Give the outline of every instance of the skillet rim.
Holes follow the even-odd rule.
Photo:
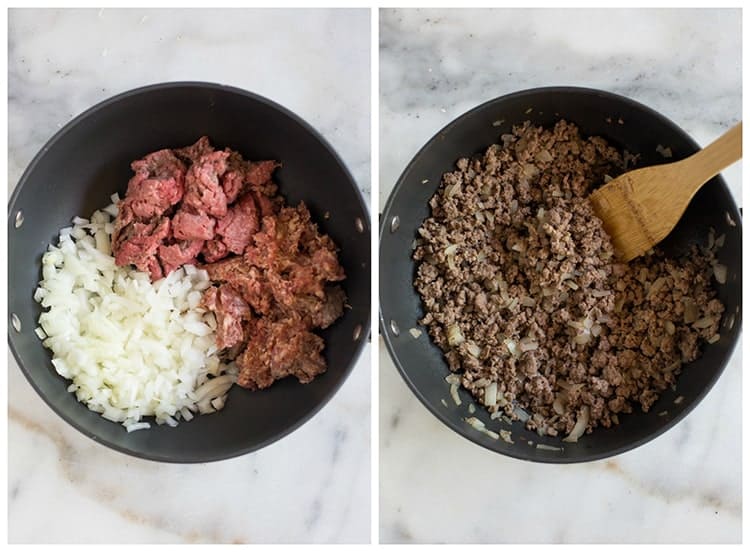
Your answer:
[[[480,439],[480,433],[469,426],[463,427],[429,401],[426,394],[415,385],[398,356],[384,316],[381,294],[378,304],[379,331],[393,364],[409,388],[428,411],[454,432],[473,443],[494,453],[533,463],[548,464],[578,464],[596,461],[616,456],[637,448],[657,438],[686,418],[704,399],[722,375],[734,353],[741,338],[742,305],[739,301],[740,309],[733,340],[721,365],[714,375],[689,404],[667,422],[645,436],[621,446],[599,453],[584,453],[574,458],[554,456],[550,454],[541,457],[523,453],[536,452],[536,447],[525,448],[512,446],[495,449],[487,442]],[[400,174],[382,210],[379,223],[379,252],[384,248],[383,239],[387,234],[387,223],[402,188],[406,186],[406,177],[432,144],[444,134],[465,120],[491,105],[514,99],[545,94],[595,95],[639,110],[669,127],[677,134],[681,135],[695,152],[701,149],[699,144],[686,132],[673,121],[652,108],[625,96],[604,90],[573,86],[543,86],[517,91],[485,101],[458,116],[439,130],[420,148]],[[742,236],[742,217],[721,173],[714,177],[726,191],[731,203],[729,207]],[[381,263],[380,283],[381,289],[384,281]]]
[[[141,94],[170,89],[200,89],[227,92],[241,96],[269,107],[298,124],[327,150],[335,164],[342,170],[346,180],[355,193],[360,211],[364,214],[362,221],[364,226],[363,236],[371,237],[371,226],[370,213],[361,191],[346,164],[327,140],[305,120],[284,106],[266,97],[235,86],[205,81],[167,81],[133,88],[100,101],[74,117],[50,137],[32,159],[19,179],[8,201],[9,242],[11,234],[11,217],[22,189],[46,153],[80,123],[113,104]],[[73,418],[57,410],[37,385],[30,371],[23,362],[15,344],[11,326],[7,326],[9,348],[19,368],[35,392],[54,413],[79,432],[92,440],[120,453],[150,461],[174,464],[193,464],[222,461],[255,452],[276,442],[297,430],[318,414],[338,392],[350,375],[361,356],[370,332],[373,305],[369,301],[361,323],[362,329],[350,359],[345,365],[340,377],[329,391],[310,411],[279,433],[250,446],[240,447],[228,454],[197,454],[181,456],[177,454],[160,454],[136,451],[101,438],[95,433],[84,428]],[[370,290],[372,294],[372,277],[368,276]],[[371,249],[371,239],[367,243]]]

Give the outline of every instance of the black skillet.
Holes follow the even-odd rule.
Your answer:
[[[464,114],[436,134],[417,154],[399,178],[382,214],[380,233],[380,315],[381,333],[397,368],[413,392],[432,413],[453,430],[481,446],[512,457],[539,462],[566,463],[590,461],[619,454],[649,441],[675,425],[691,411],[709,391],[728,362],[739,336],[741,323],[741,225],[740,214],[724,180],[718,176],[701,188],[678,225],[661,245],[669,255],[679,254],[694,243],[705,244],[710,226],[727,239],[718,256],[720,262],[728,266],[727,284],[718,287],[719,297],[726,307],[719,342],[705,347],[700,358],[684,367],[675,390],[664,393],[648,413],[638,412],[620,417],[620,424],[612,429],[597,429],[574,444],[561,442],[561,438],[541,437],[516,421],[511,428],[512,444],[486,436],[466,424],[467,405],[474,400],[468,392],[460,389],[461,407],[451,400],[444,377],[450,372],[441,352],[424,330],[417,339],[409,332],[423,315],[420,299],[412,286],[416,264],[411,260],[412,244],[418,227],[429,214],[428,200],[436,191],[443,173],[452,170],[458,158],[481,153],[514,125],[529,120],[538,125],[551,126],[561,118],[576,123],[584,134],[602,136],[615,146],[640,155],[638,167],[668,162],[657,150],[657,146],[670,147],[675,161],[699,150],[698,144],[672,122],[650,108],[624,97],[596,90],[568,87],[551,87],[523,91],[492,100]],[[478,405],[474,415],[492,429],[508,428],[497,420],[490,420],[486,411]]]
[[[122,452],[154,460],[173,462],[203,462],[223,459],[254,451],[288,434],[311,418],[333,395],[351,371],[367,338],[370,318],[370,237],[368,212],[358,188],[341,159],[314,129],[288,110],[264,98],[236,88],[207,83],[179,82],[145,87],[118,95],[81,114],[51,138],[25,171],[10,200],[8,225],[9,245],[9,343],[16,360],[33,387],[58,415],[89,437]],[[152,425],[152,429],[128,434],[121,425],[109,422],[76,401],[66,390],[67,382],[53,371],[50,354],[33,332],[42,308],[31,298],[41,274],[40,258],[47,245],[75,215],[87,217],[96,209],[107,205],[113,192],[124,194],[131,173],[130,162],[160,148],[190,145],[205,133],[216,147],[230,147],[249,159],[278,159],[284,164],[275,174],[281,192],[292,206],[304,199],[321,230],[329,234],[340,247],[340,259],[348,277],[343,283],[352,309],[323,333],[328,371],[305,386],[290,377],[261,392],[250,392],[236,386],[230,390],[226,408],[217,414],[200,416],[175,428]]]

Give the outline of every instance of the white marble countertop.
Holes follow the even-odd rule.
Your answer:
[[[380,542],[741,542],[741,353],[739,345],[723,376],[703,402],[680,424],[653,442],[610,460],[571,466],[537,465],[496,455],[454,434],[422,406],[399,376],[380,341]],[[579,10],[505,10],[489,11],[381,10],[380,41],[380,209],[401,172],[420,147],[447,123],[476,105],[503,94],[536,86],[571,85],[599,88],[626,95],[667,115],[704,146],[741,118],[741,12],[737,10],[605,10],[583,13]],[[737,164],[722,174],[740,202],[741,166]]]
[[[198,542],[369,542],[370,532],[370,345],[337,395],[310,421],[284,439],[256,453],[228,461],[199,465],[166,465],[132,458],[100,446],[66,425],[38,398],[9,355],[8,525],[10,542],[175,543]],[[340,154],[367,197],[369,193],[370,22],[368,10],[104,10],[10,10],[9,20],[9,189],[14,187],[28,163],[48,138],[73,116],[116,93],[151,83],[179,80],[206,80],[249,89],[283,104],[316,127]],[[331,97],[336,98],[336,110],[329,109]],[[304,467],[300,467],[300,451],[304,451]]]

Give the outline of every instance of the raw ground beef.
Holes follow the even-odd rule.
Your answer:
[[[422,298],[425,315],[421,322],[444,352],[451,370],[460,374],[460,383],[491,411],[518,420],[518,406],[530,415],[526,427],[553,436],[570,434],[578,420],[588,433],[595,427],[617,424],[619,415],[638,407],[647,412],[665,389],[674,385],[683,364],[700,356],[700,343],[716,340],[723,308],[712,286],[714,248],[695,248],[682,259],[666,258],[658,248],[626,264],[617,263],[610,241],[586,198],[595,187],[625,171],[633,156],[620,153],[598,137],[582,138],[576,126],[561,120],[548,131],[524,122],[478,158],[458,160],[457,170],[444,174],[439,190],[430,200],[431,214],[419,228],[414,257],[418,264],[415,286]]]
[[[277,161],[249,162],[230,149],[216,151],[205,136],[189,147],[154,152],[131,165],[135,174],[130,180],[126,196],[119,204],[111,246],[118,266],[133,264],[156,280],[187,263],[204,267],[216,285],[204,292],[200,307],[213,311],[217,320],[217,345],[228,359],[235,359],[239,369],[238,384],[253,390],[267,387],[278,379],[294,374],[304,384],[327,369],[322,353],[324,342],[312,330],[327,327],[342,315],[346,297],[342,287],[332,284],[345,278],[333,240],[319,233],[304,202],[295,207],[286,207],[271,176],[280,165]]]

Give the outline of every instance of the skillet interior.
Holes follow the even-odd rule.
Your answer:
[[[514,125],[528,120],[548,128],[561,118],[576,123],[584,135],[600,135],[615,146],[640,155],[638,166],[646,166],[684,158],[698,150],[698,145],[676,125],[653,110],[621,96],[583,88],[557,87],[528,90],[492,100],[463,115],[436,134],[419,152],[401,175],[384,209],[380,231],[380,311],[381,333],[397,368],[411,389],[430,411],[449,427],[477,444],[506,455],[532,461],[561,463],[589,461],[618,454],[647,442],[673,426],[695,407],[715,383],[731,355],[739,335],[741,323],[741,222],[739,212],[723,179],[717,176],[697,193],[679,224],[661,245],[670,256],[683,252],[693,243],[704,244],[710,227],[726,235],[725,245],[718,254],[719,261],[728,266],[727,284],[718,287],[719,297],[726,307],[719,341],[704,348],[701,358],[683,367],[676,391],[666,391],[647,414],[638,409],[632,414],[620,417],[620,424],[612,429],[599,428],[574,444],[562,443],[561,438],[541,437],[527,430],[517,420],[511,430],[515,445],[493,439],[473,429],[466,422],[467,404],[474,399],[463,388],[459,392],[463,405],[457,407],[450,398],[444,377],[450,372],[441,352],[425,332],[416,340],[409,333],[423,315],[421,300],[412,285],[416,266],[411,258],[412,244],[418,227],[429,214],[428,200],[437,190],[442,174],[453,169],[458,158],[481,153]],[[484,408],[477,408],[476,416],[492,429],[508,428],[490,417]],[[655,150],[659,144],[672,149],[673,159],[667,160]],[[564,448],[560,451],[543,450],[528,445],[528,441]],[[392,232],[394,217],[398,217],[398,228]],[[678,404],[673,404],[678,395],[685,398]],[[728,224],[727,213],[737,225]]]
[[[150,459],[174,462],[205,462],[239,455],[261,448],[290,432],[312,417],[334,394],[355,363],[367,337],[370,317],[370,248],[369,219],[360,192],[342,161],[315,130],[283,107],[243,90],[206,83],[171,83],[134,90],[105,101],[76,118],[53,137],[32,162],[18,184],[9,204],[9,316],[15,312],[23,327],[16,333],[9,324],[10,347],[27,378],[52,409],[84,434],[117,450]],[[107,421],[77,402],[66,390],[68,383],[53,371],[49,354],[33,332],[41,309],[31,296],[41,276],[40,259],[47,246],[75,215],[87,217],[96,209],[107,205],[112,192],[124,193],[131,174],[129,163],[156,149],[189,145],[206,133],[216,147],[231,147],[248,159],[279,159],[284,165],[274,175],[290,206],[304,200],[322,231],[328,233],[340,247],[340,259],[348,277],[343,283],[351,309],[345,310],[345,316],[320,334],[325,338],[328,371],[306,386],[291,378],[276,383],[270,389],[254,393],[235,387],[231,389],[226,408],[216,415],[200,416],[173,429],[163,426],[128,434],[120,425]],[[24,224],[16,230],[14,222],[17,211],[23,211]],[[358,339],[352,339],[357,327],[361,328]]]

